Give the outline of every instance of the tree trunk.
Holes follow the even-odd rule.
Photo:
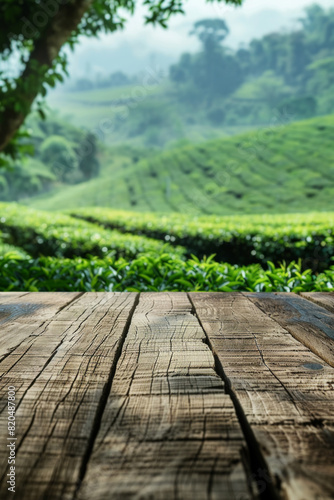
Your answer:
[[[25,112],[15,110],[14,105],[7,108],[3,113],[0,119],[0,151],[3,151],[23,123],[30,110],[33,102],[41,90],[45,74],[50,68],[54,60],[58,55],[61,48],[68,39],[72,33],[77,27],[85,13],[91,6],[94,0],[74,0],[64,5],[59,1],[59,11],[49,19],[48,25],[44,28],[44,32],[36,41],[25,68],[20,77],[20,81],[25,80],[32,76],[36,76],[36,85],[28,91],[23,92],[18,97],[20,102],[24,102],[25,108]],[[38,75],[34,66],[37,60],[39,69],[45,64],[45,70],[42,74]]]

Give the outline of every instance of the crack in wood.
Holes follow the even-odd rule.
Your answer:
[[[99,431],[103,414],[111,389],[118,362],[121,356],[124,343],[127,336],[133,315],[139,302],[140,294],[137,294],[131,309],[130,310],[115,354],[113,362],[111,366],[108,378],[104,386],[96,412],[86,450],[83,456],[82,462],[80,467],[78,480],[76,489],[74,493],[74,499],[76,498],[82,482],[84,478],[89,460],[92,453],[95,441]]]
[[[192,306],[192,313],[197,319],[203,331],[205,340],[204,341],[209,347],[214,357],[216,373],[220,376],[224,383],[225,391],[230,397],[232,401],[242,430],[247,444],[250,461],[250,468],[253,474],[256,476],[259,469],[264,471],[265,477],[267,478],[266,487],[262,492],[260,488],[258,492],[260,500],[280,500],[281,496],[274,486],[274,482],[271,473],[250,425],[238,398],[234,391],[233,391],[231,382],[225,373],[221,362],[217,354],[214,349],[209,337],[199,316],[196,311],[195,305],[190,294],[188,292],[188,297]]]
[[[323,298],[315,299],[304,295],[300,296],[290,293],[278,293],[272,294],[260,293],[256,294],[252,293],[243,293],[242,295],[246,297],[263,313],[270,318],[287,331],[296,339],[331,366],[334,367],[334,347],[333,343],[334,335],[334,321],[333,314],[330,313],[330,304],[334,303],[334,299],[330,298]]]
[[[327,309],[330,313],[334,314],[334,292],[301,292],[300,295],[302,298],[306,299],[323,308]]]
[[[258,344],[257,337],[256,339],[256,334],[252,333],[253,336],[255,341],[255,344],[257,348],[260,355],[262,361],[264,365],[279,383],[288,395],[297,412],[300,414],[300,411],[294,400],[293,396],[289,390],[275,373],[268,365],[265,360],[263,353]]]

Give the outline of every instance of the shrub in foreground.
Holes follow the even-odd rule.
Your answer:
[[[238,267],[230,264],[214,262],[211,257],[200,261],[195,257],[185,261],[178,257],[167,254],[141,256],[131,261],[112,258],[99,259],[95,258],[88,260],[82,258],[68,259],[60,259],[53,257],[42,257],[35,259],[20,258],[7,254],[0,259],[0,291],[168,291],[220,291],[224,292],[243,291],[266,292],[334,291],[334,266],[318,275],[313,274],[311,270],[302,271],[300,263],[293,262],[288,265],[284,263],[276,267],[271,262],[267,262],[267,269],[263,269],[258,263],[250,266]]]

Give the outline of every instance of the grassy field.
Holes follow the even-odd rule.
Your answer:
[[[101,206],[129,210],[165,213],[177,212],[195,215],[223,215],[234,214],[306,212],[310,210],[325,211],[334,209],[334,151],[332,147],[334,132],[334,115],[269,128],[232,137],[172,149],[138,161],[110,162],[109,166],[104,167],[103,176],[86,183],[66,188],[26,201],[32,206],[46,210],[68,209],[89,206]]]

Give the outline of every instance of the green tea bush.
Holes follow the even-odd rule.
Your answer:
[[[215,262],[210,258],[200,261],[196,257],[185,261],[178,257],[168,254],[153,255],[147,254],[130,261],[112,258],[86,260],[82,258],[68,259],[59,259],[52,257],[42,257],[35,259],[24,259],[8,254],[0,258],[0,291],[175,291],[213,291],[224,292],[243,291],[266,292],[281,291],[285,292],[318,291],[334,291],[334,267],[316,276],[309,270],[302,272],[301,263],[282,264],[276,268],[270,261],[266,269],[257,264],[246,267],[241,267]]]
[[[183,248],[173,247],[165,243],[141,236],[123,234],[118,231],[106,230],[101,226],[58,213],[49,213],[31,209],[14,204],[6,204],[0,203],[0,228],[7,237],[8,242],[23,248],[27,252],[33,256],[46,255],[60,257],[86,256],[91,255],[101,258],[108,255],[120,257],[133,258],[142,253],[154,251],[158,254],[164,251],[168,251],[179,255],[183,254]]]
[[[10,256],[14,258],[25,258],[30,257],[30,255],[22,249],[6,243],[3,238],[3,236],[0,232],[0,258],[4,257],[5,255]]]
[[[292,214],[269,215],[211,216],[200,217],[178,214],[161,215],[150,213],[139,213],[113,210],[104,208],[95,207],[85,208],[70,211],[71,215],[93,222],[97,222],[107,227],[143,235],[185,247],[188,255],[194,254],[200,257],[207,255],[215,254],[217,260],[240,265],[248,265],[254,263],[266,264],[268,260],[272,261],[276,264],[283,260],[288,261],[302,259],[303,268],[311,268],[315,270],[323,270],[329,267],[334,251],[334,212],[324,213]]]

